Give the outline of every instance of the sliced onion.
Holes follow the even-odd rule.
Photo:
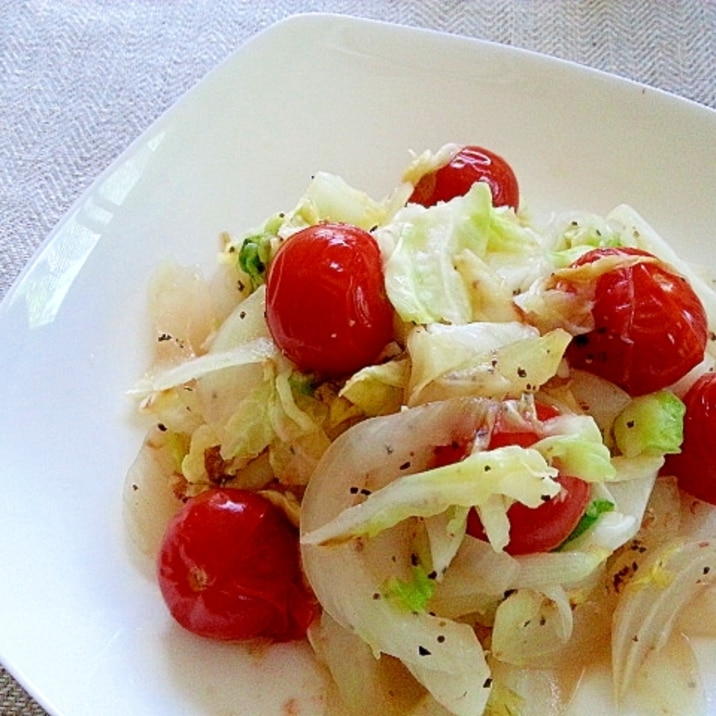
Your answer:
[[[126,476],[124,487],[124,518],[130,537],[143,555],[153,558],[157,553],[168,521],[181,504],[172,490],[171,479],[176,467],[171,450],[167,442],[168,435],[154,427],[146,436],[144,442]]]
[[[411,613],[390,599],[381,597],[381,586],[387,578],[410,570],[412,541],[405,532],[412,524],[407,521],[367,541],[359,539],[334,546],[302,545],[305,572],[323,607],[342,627],[359,635],[373,651],[397,657],[443,706],[457,716],[477,716],[483,712],[490,690],[489,672],[482,647],[470,626],[425,613]],[[468,438],[481,423],[487,409],[484,400],[464,399],[428,405],[395,415],[371,419],[359,424],[338,438],[324,455],[308,486],[302,506],[302,532],[313,531],[359,500],[361,490],[373,491],[400,475],[425,469],[432,461],[434,445],[448,445],[453,441]]]
[[[540,591],[529,589],[520,589],[509,595],[497,608],[493,630],[491,651],[495,658],[517,666],[538,667],[545,657],[561,649],[568,641],[572,633],[573,617],[569,600],[564,590],[558,586]]]
[[[612,639],[612,661],[616,696],[622,698],[634,682],[647,656],[663,647],[669,638],[675,621],[683,607],[698,594],[713,584],[716,577],[716,541],[707,540],[687,542],[677,539],[666,543],[649,555],[639,567],[635,577],[626,585],[614,612]]]
[[[621,705],[624,711],[648,714],[677,714],[681,716],[704,716],[707,712],[707,703],[698,660],[687,638],[674,630],[662,648],[649,653]]]
[[[558,668],[536,668],[526,669],[492,659],[490,663],[493,670],[495,681],[498,685],[493,691],[488,707],[493,709],[487,713],[506,714],[519,714],[519,716],[563,716],[579,683],[582,668],[567,664],[562,665]]]
[[[205,354],[181,363],[162,372],[157,375],[140,380],[129,393],[135,396],[146,398],[155,392],[171,389],[215,372],[238,366],[259,363],[278,354],[276,347],[270,339],[264,338],[257,338],[244,345],[227,351]]]
[[[384,655],[377,659],[370,647],[355,634],[344,629],[325,612],[312,624],[308,636],[311,644],[320,662],[326,666],[330,673],[337,692],[335,705],[329,704],[329,713],[339,716],[363,716],[374,713],[384,716],[402,716],[415,706],[424,693],[398,660]]]

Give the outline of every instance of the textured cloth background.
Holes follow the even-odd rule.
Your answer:
[[[683,96],[716,109],[716,0],[420,0],[6,0],[0,0],[0,299],[30,259],[39,243],[94,178],[147,126],[208,71],[254,33],[293,13],[320,11],[340,13],[457,33],[535,50],[609,71]],[[45,714],[5,672],[0,670],[0,716]]]

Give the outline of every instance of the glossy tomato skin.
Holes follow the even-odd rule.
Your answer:
[[[500,156],[484,148],[472,145],[468,145],[462,148],[449,163],[435,171],[424,175],[415,186],[409,201],[428,207],[455,197],[465,195],[476,181],[483,181],[490,187],[494,206],[509,206],[516,210],[519,205],[519,187],[517,179],[510,165]]]
[[[349,374],[374,362],[393,336],[393,309],[386,295],[380,250],[370,233],[354,226],[334,223],[322,223],[302,230],[290,237],[279,250],[269,266],[267,279],[266,316],[269,328],[275,342],[285,355],[303,372],[317,373],[324,377],[336,377]]]
[[[587,334],[576,336],[568,348],[567,356],[572,366],[591,372],[615,383],[633,396],[643,395],[670,386],[703,360],[708,331],[706,315],[702,303],[685,278],[675,273],[659,260],[652,260],[617,267],[602,274],[596,281],[592,312],[596,327]],[[642,256],[654,259],[649,253],[635,248],[604,248],[590,251],[575,262],[575,266],[594,261],[607,255]]]
[[[575,528],[587,508],[591,495],[590,485],[580,478],[560,475],[556,480],[562,487],[561,492],[534,509],[516,502],[508,508],[507,513],[510,524],[510,540],[504,551],[516,555],[550,551],[562,544]],[[539,439],[539,434],[521,427],[517,429],[507,426],[498,414],[487,449],[493,449],[509,445],[517,445],[527,448]],[[458,461],[464,457],[468,446],[450,445],[436,449],[436,466]],[[468,516],[467,533],[477,539],[488,540],[477,511],[473,509]],[[538,403],[536,407],[537,421],[543,421],[560,414],[553,407]]]
[[[285,641],[302,638],[317,612],[316,601],[303,584],[299,558],[298,533],[281,511],[261,495],[236,488],[214,488],[190,499],[169,522],[158,557],[158,580],[162,594],[171,614],[181,626],[198,635],[219,640],[236,641],[264,637],[276,641]]]
[[[684,436],[680,454],[668,455],[662,473],[676,476],[680,488],[697,498],[716,505],[716,452],[714,448],[714,437],[716,433],[716,373],[707,373],[697,379],[689,389],[684,397],[686,408],[684,419]]]

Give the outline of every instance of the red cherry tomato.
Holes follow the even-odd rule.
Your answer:
[[[568,348],[567,357],[572,365],[610,380],[634,396],[656,391],[673,384],[703,359],[707,338],[707,319],[702,303],[686,279],[675,273],[660,261],[647,261],[612,269],[601,275],[596,282],[592,313],[596,327],[587,334],[576,336]],[[635,248],[603,248],[590,251],[575,262],[575,266],[591,262],[608,255],[628,255],[652,257],[649,253]]]
[[[676,476],[681,489],[702,500],[716,505],[716,453],[712,442],[716,431],[716,373],[707,373],[695,381],[684,397],[686,408],[684,420],[684,436],[680,454],[668,455],[662,473]]]
[[[559,546],[574,530],[585,511],[590,499],[591,490],[588,483],[578,478],[559,475],[556,480],[563,487],[559,493],[536,508],[531,508],[516,502],[508,508],[507,513],[510,524],[510,540],[505,549],[507,553],[515,555],[549,551]],[[527,448],[540,438],[536,432],[508,426],[499,414],[487,448],[492,449],[509,445],[518,445]],[[441,446],[436,449],[436,467],[463,459],[467,448],[465,445],[452,444],[448,446]],[[468,516],[467,533],[478,539],[486,540],[487,536],[476,510],[471,510]],[[537,420],[542,421],[558,415],[558,411],[550,406],[537,404]]]
[[[303,637],[317,610],[316,603],[303,584],[299,558],[298,533],[281,511],[261,495],[236,488],[215,488],[190,499],[168,524],[158,558],[159,587],[170,612],[180,625],[198,635],[221,640],[243,640],[266,636],[275,641],[286,641]]]
[[[343,224],[324,223],[306,228],[291,236],[279,250],[269,267],[267,279],[266,315],[269,328],[275,342],[288,358],[304,372],[316,372],[325,377],[335,377],[354,372],[376,360],[393,335],[393,308],[386,296],[380,251],[373,237],[367,232],[357,227]]]
[[[409,200],[427,207],[432,206],[441,201],[448,201],[457,196],[464,196],[476,181],[485,181],[491,189],[494,206],[510,206],[516,210],[519,205],[519,189],[517,179],[510,165],[500,156],[486,149],[475,146],[465,146],[454,156],[448,164],[421,177],[417,183]]]

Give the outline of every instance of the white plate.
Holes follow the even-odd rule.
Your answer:
[[[209,643],[182,632],[168,619],[153,580],[132,561],[126,548],[120,514],[122,482],[143,434],[123,393],[145,367],[148,349],[143,331],[145,288],[152,269],[166,256],[212,268],[220,230],[243,231],[278,209],[291,207],[316,169],[333,171],[379,198],[396,182],[413,149],[436,148],[446,141],[482,143],[509,158],[518,174],[526,201],[538,212],[571,207],[606,211],[622,201],[636,206],[688,259],[715,261],[716,112],[648,88],[542,56],[466,39],[347,18],[315,15],[290,19],[257,36],[199,84],[107,170],[55,230],[0,307],[0,473],[3,483],[0,523],[3,560],[0,590],[0,659],[49,710],[62,716],[227,714],[320,716],[321,680],[304,647],[288,646],[248,656],[238,647]],[[586,712],[604,697],[598,689],[585,695],[576,711]]]

